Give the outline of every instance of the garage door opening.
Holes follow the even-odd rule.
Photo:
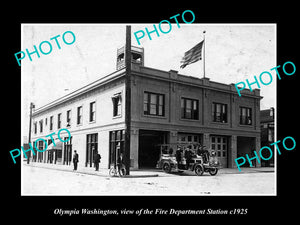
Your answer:
[[[254,150],[255,152],[255,138],[251,137],[246,137],[238,136],[237,139],[237,158],[240,157],[245,157],[246,159],[246,154],[248,154],[251,158],[255,156],[253,152]],[[245,167],[251,167],[247,159],[246,162],[246,163],[241,166]],[[256,160],[253,160],[251,161],[254,166],[256,166]]]
[[[210,149],[215,151],[219,160],[223,169],[228,167],[228,146],[229,140],[227,136],[211,135],[210,138],[210,142],[211,144]]]
[[[155,168],[157,162],[159,158],[160,150],[160,145],[162,144],[166,144],[167,136],[168,132],[159,131],[145,130],[140,130],[139,135],[139,145],[138,160],[139,168]]]

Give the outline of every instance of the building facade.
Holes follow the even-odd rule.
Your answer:
[[[274,121],[275,114],[274,109],[272,106],[270,109],[261,110],[260,114],[261,122],[261,146],[270,146],[270,147],[273,151],[273,156],[274,154],[274,146],[271,146],[269,145],[275,142],[274,134],[275,130],[274,131],[275,126]],[[270,158],[272,159],[266,161],[262,161],[262,166],[274,166],[274,157]],[[264,157],[267,158],[267,156]]]
[[[239,97],[233,84],[228,85],[211,81],[207,78],[200,78],[182,75],[173,70],[164,71],[144,66],[144,52],[143,48],[132,47],[131,92],[131,109],[130,162],[132,168],[155,167],[160,153],[160,146],[166,144],[173,145],[198,143],[216,151],[223,167],[236,168],[234,159],[260,149],[261,140],[260,131],[260,102],[261,98],[259,88],[252,91],[243,89],[243,97]],[[35,110],[33,116],[32,142],[53,132],[57,133],[60,128],[67,128],[72,136],[69,141],[55,146],[51,143],[51,138],[46,138],[49,145],[46,151],[33,156],[32,160],[37,162],[65,164],[69,166],[75,149],[79,155],[79,164],[92,168],[94,155],[97,151],[102,157],[100,167],[107,168],[115,161],[116,149],[124,149],[125,123],[125,74],[123,50],[119,49],[117,53],[117,70],[110,74],[63,97]],[[41,150],[45,147],[43,141],[39,141],[38,145]]]

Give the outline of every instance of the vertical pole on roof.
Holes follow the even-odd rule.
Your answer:
[[[126,169],[126,175],[130,175],[130,145],[131,125],[131,26],[127,25],[126,28],[126,34],[125,55],[125,66],[126,70],[125,77],[125,144],[124,161]]]

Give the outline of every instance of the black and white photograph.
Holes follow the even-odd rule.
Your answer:
[[[270,146],[271,152],[258,152],[261,148],[275,142],[276,122],[276,72],[272,68],[276,67],[276,24],[188,24],[182,21],[178,24],[167,22],[158,24],[22,24],[22,45],[18,63],[22,63],[22,142],[27,158],[22,155],[22,195],[121,196],[134,195],[185,196],[246,195],[276,196],[276,156],[275,146]],[[237,83],[243,84],[242,89]]]
[[[263,224],[287,218],[291,220],[298,215],[298,208],[294,203],[298,192],[297,177],[299,158],[297,148],[297,48],[296,5],[288,2],[265,4],[260,3],[198,2],[192,8],[191,4],[142,2],[137,3],[128,2],[113,2],[113,8],[106,2],[69,2],[42,4],[26,3],[28,7],[17,5],[4,7],[2,41],[4,71],[2,82],[3,139],[4,167],[1,180],[4,191],[2,219],[11,222],[19,221],[32,224],[49,223],[128,223],[132,224],[139,220],[144,223],[210,223],[245,222]]]

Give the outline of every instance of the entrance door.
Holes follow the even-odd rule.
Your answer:
[[[92,167],[93,165],[95,153],[99,152],[98,151],[98,134],[96,133],[92,134],[87,134],[87,140],[86,157],[86,167]]]
[[[250,137],[238,136],[237,139],[237,157],[245,157],[246,159],[246,154],[248,154],[251,159],[254,155],[253,152],[255,149],[255,138]],[[250,165],[248,161],[248,160],[241,166],[245,167],[249,167]],[[252,164],[255,166],[256,164],[256,160],[252,160]]]
[[[124,143],[125,137],[125,130],[117,130],[113,131],[110,131],[109,136],[110,141],[109,154],[109,163],[108,168],[110,168],[110,166],[115,164],[117,161],[118,156],[122,151],[124,154],[125,145],[124,147],[125,141]],[[117,151],[118,149],[118,153]]]
[[[72,135],[67,142],[64,142],[64,159],[63,164],[70,165],[71,165],[72,157]],[[65,141],[69,138],[67,137],[65,137],[64,140]]]
[[[160,149],[160,144],[165,144],[166,142],[167,132],[158,131],[144,130],[140,130],[139,133],[139,147],[138,160],[139,168],[155,168],[158,160],[159,159]]]
[[[223,136],[219,136],[213,135],[211,137],[211,150],[212,150],[216,151],[217,155],[218,158],[223,168],[227,168],[228,150],[228,137]]]

